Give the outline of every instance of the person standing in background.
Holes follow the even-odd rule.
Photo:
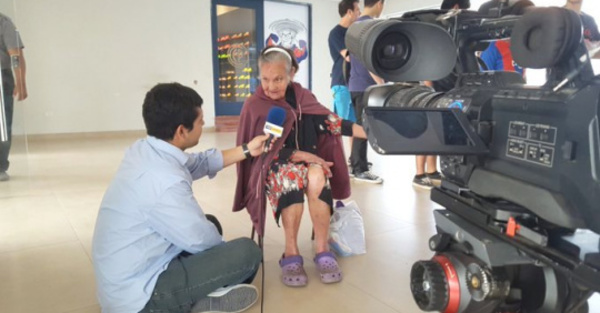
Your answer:
[[[363,125],[363,117],[364,103],[363,98],[365,90],[370,86],[384,83],[383,79],[368,71],[361,61],[352,54],[350,54],[351,71],[349,83],[349,89],[351,93],[351,97],[358,125]],[[380,184],[384,180],[369,171],[369,164],[367,158],[367,139],[353,138],[352,150],[350,158],[351,164],[351,174],[353,174],[355,180],[366,182]],[[359,22],[379,17],[383,10],[384,0],[365,0],[363,13],[355,22]]]
[[[343,119],[356,122],[355,112],[352,106],[352,102],[343,68],[346,59],[348,65],[350,61],[345,44],[345,36],[349,26],[356,21],[360,14],[359,0],[341,0],[338,6],[339,12],[341,19],[339,23],[330,31],[328,39],[330,53],[333,61],[333,65],[331,75],[331,88],[333,96],[333,108],[334,112]]]
[[[0,13],[0,59],[3,94],[3,101],[6,120],[6,127],[8,134],[8,140],[4,142],[0,142],[0,181],[7,181],[11,178],[7,173],[9,166],[8,158],[11,145],[14,99],[21,102],[27,98],[26,77],[26,68],[25,59],[23,55],[23,45],[19,34],[14,24],[9,17]]]
[[[583,0],[568,0],[564,7],[568,9],[572,10],[579,14],[582,22],[583,32],[586,47],[590,50],[597,48],[600,44],[600,33],[597,25],[593,17],[581,11]],[[600,51],[599,52],[590,57],[597,59],[600,58]]]
[[[442,177],[437,168],[437,155],[416,155],[416,174],[413,179],[413,186],[419,188],[429,190],[435,185],[440,185]],[[440,7],[443,10],[470,9],[470,0],[444,0]],[[423,82],[427,86],[434,88],[434,84],[429,81]],[[435,90],[438,91],[449,91],[447,90]]]

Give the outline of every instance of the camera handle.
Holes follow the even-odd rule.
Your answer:
[[[568,83],[574,79],[584,68],[587,63],[591,62],[589,55],[594,55],[600,51],[600,46],[599,46],[582,55],[579,59],[580,64],[575,69],[568,73],[566,77],[557,85],[553,88],[553,91],[556,92],[558,91]]]

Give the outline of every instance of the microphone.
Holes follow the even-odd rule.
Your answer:
[[[283,135],[283,126],[286,116],[286,111],[282,108],[274,106],[269,110],[266,122],[263,130],[265,134],[269,134],[269,137],[265,144],[263,153],[266,153],[268,150],[272,140],[274,137],[279,138]]]

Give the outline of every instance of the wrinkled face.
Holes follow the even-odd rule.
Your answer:
[[[266,63],[262,64],[260,68],[260,73],[261,85],[267,97],[273,100],[277,100],[284,99],[287,86],[290,82],[290,73],[286,69],[286,63],[282,61],[278,62]]]

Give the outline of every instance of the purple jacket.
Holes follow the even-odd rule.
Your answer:
[[[268,113],[272,106],[277,106],[286,110],[286,118],[284,124],[284,135],[274,145],[272,150],[263,157],[257,157],[237,163],[237,180],[233,211],[240,211],[246,208],[258,235],[264,235],[266,203],[265,187],[267,174],[273,159],[278,154],[297,119],[300,114],[328,115],[333,113],[318,102],[316,98],[309,90],[305,89],[298,83],[292,83],[296,95],[297,109],[295,110],[283,99],[277,101],[268,99],[260,85],[254,94],[245,101],[240,117],[236,143],[238,145],[249,142],[254,137],[264,134],[263,129]],[[319,136],[319,141],[317,149],[319,157],[334,163],[330,180],[333,198],[338,199],[344,199],[350,197],[350,182],[342,144],[341,137],[326,134]]]

